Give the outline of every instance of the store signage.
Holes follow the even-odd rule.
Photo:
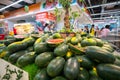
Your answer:
[[[46,21],[48,17],[48,12],[44,12],[36,14],[36,20],[39,21]]]
[[[36,20],[39,21],[55,21],[55,15],[51,13],[45,12],[40,13],[36,14]]]
[[[53,13],[49,13],[48,18],[48,20],[53,21],[55,21],[56,18],[54,14]]]

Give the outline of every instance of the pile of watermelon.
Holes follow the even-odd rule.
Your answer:
[[[13,42],[8,45],[5,45],[3,42],[0,46],[0,56],[2,53],[2,58],[19,67],[29,72],[30,78],[30,80],[120,80],[120,54],[118,54],[108,42],[94,37],[89,35],[83,35],[76,33],[77,34],[73,37],[67,36],[69,37],[63,38],[62,37],[59,33],[49,34],[46,33],[46,34],[41,35],[32,37],[32,36],[16,41]],[[4,52],[4,56],[3,54]],[[31,67],[32,65],[32,69]],[[28,69],[29,67],[29,71]]]

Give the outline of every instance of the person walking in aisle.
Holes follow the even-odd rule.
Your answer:
[[[100,33],[99,38],[106,38],[110,32],[110,25],[106,25],[104,29],[102,29]]]
[[[84,28],[84,32],[89,34],[89,31],[88,26],[85,26]]]
[[[90,34],[94,36],[95,34],[95,32],[94,25],[92,25],[90,30]]]
[[[95,31],[95,36],[98,37],[100,31],[97,25]]]

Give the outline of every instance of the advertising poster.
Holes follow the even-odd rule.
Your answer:
[[[54,8],[58,6],[58,0],[44,0],[41,5],[40,11],[43,11],[48,10]]]
[[[55,22],[56,18],[54,14],[53,13],[43,12],[41,13],[36,14],[36,22],[38,30],[41,31],[45,29],[47,27],[51,28],[52,26]]]

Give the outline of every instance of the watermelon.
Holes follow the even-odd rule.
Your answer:
[[[23,51],[19,51],[15,53],[13,53],[13,54],[9,56],[8,61],[12,63],[16,63],[17,59],[23,55],[27,53],[27,51],[25,50],[21,50]]]
[[[112,54],[110,54],[112,53],[106,50],[101,48],[102,47],[94,46],[89,46],[86,48],[86,52],[85,52],[88,58],[89,58],[93,61],[100,63],[114,63],[115,60],[115,56]]]
[[[11,54],[21,50],[23,50],[27,48],[27,45],[24,43],[20,41],[12,43],[11,44],[7,46],[8,51],[11,53]]]
[[[35,58],[36,56],[35,52],[31,52],[27,53],[18,58],[17,62],[17,66],[22,67],[26,66],[30,64],[34,63]]]
[[[97,72],[99,76],[105,80],[120,80],[120,67],[113,64],[99,64],[97,67]]]
[[[54,33],[53,36],[54,40],[55,39],[61,38],[61,37],[60,33]]]
[[[50,50],[46,43],[44,41],[43,43],[39,43],[35,45],[34,44],[34,49],[37,54],[39,54],[45,52],[49,52]]]
[[[64,67],[65,61],[65,59],[61,57],[57,57],[51,61],[48,65],[47,68],[47,72],[49,76],[54,77],[58,76],[62,71]]]
[[[61,76],[58,76],[52,79],[53,80],[67,80],[67,79]]]
[[[34,80],[50,80],[50,78],[47,73],[46,68],[43,68],[42,70],[35,75]]]
[[[94,39],[90,38],[89,39],[85,39],[81,41],[81,45],[82,47],[91,46],[96,46],[96,41]]]
[[[79,74],[78,75],[78,79],[76,80],[89,80],[89,74],[87,70],[81,67],[80,70]]]
[[[75,45],[79,43],[79,39],[76,37],[72,37],[71,40],[71,44]]]
[[[45,52],[40,54],[36,57],[35,62],[35,64],[40,67],[44,67],[48,65],[51,60],[53,59],[53,53],[51,52]]]
[[[49,47],[55,47],[62,43],[63,41],[64,43],[64,39],[50,39],[46,41]]]
[[[65,56],[67,53],[68,49],[68,45],[64,44],[62,44],[60,45],[54,49],[54,54],[57,56]]]
[[[68,77],[68,80],[77,80],[77,77],[79,73],[79,68],[80,66],[76,58],[74,57],[70,58],[69,58],[65,64],[64,69],[64,74],[67,79]]]

